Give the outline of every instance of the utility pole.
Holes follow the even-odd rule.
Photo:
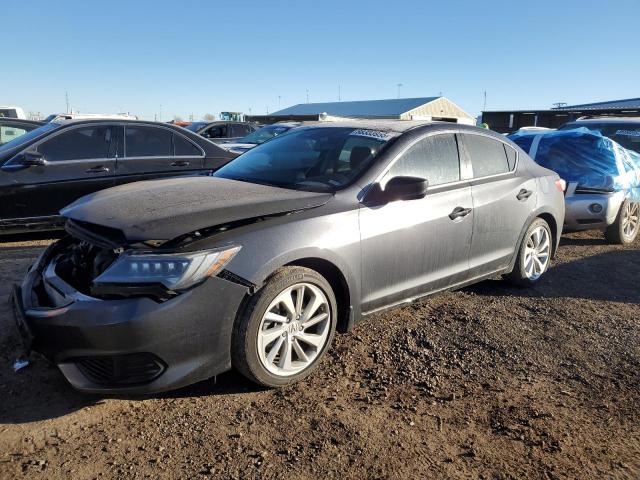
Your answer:
[[[160,104],[159,120],[161,123],[162,119],[162,104]]]
[[[268,116],[269,112],[269,108],[270,107],[266,106],[266,113]]]
[[[340,103],[341,99],[341,86],[342,85],[338,84],[338,100]]]
[[[278,107],[280,110],[281,106],[281,97],[279,94],[278,99]]]
[[[403,85],[402,83],[398,83],[397,86],[397,98],[399,99],[401,95],[401,88]]]
[[[66,113],[71,113],[70,110],[70,105],[68,92],[66,90],[65,94],[66,106]]]
[[[309,101],[309,89],[306,89],[306,102],[308,105]]]
[[[483,112],[486,111],[487,99],[487,93],[488,92],[484,91],[484,95],[483,108]]]

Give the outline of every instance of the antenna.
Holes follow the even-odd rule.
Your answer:
[[[403,85],[402,83],[398,83],[397,86],[397,97],[399,100],[401,93],[401,87],[403,87]]]

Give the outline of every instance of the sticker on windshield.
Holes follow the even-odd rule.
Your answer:
[[[616,131],[615,135],[622,136],[627,136],[640,137],[640,130],[621,130],[623,129]]]
[[[378,139],[381,140],[386,140],[390,139],[393,135],[391,132],[363,129],[357,129],[350,133],[351,136],[358,136]]]

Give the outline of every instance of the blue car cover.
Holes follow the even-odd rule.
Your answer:
[[[528,131],[518,132],[507,136],[529,154],[537,163],[556,172],[568,183],[577,182],[579,188],[613,192],[622,190],[631,201],[640,202],[640,154],[632,150],[626,149],[614,141],[594,131],[584,128],[578,128],[570,130],[546,131]]]

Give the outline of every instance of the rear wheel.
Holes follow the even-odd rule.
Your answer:
[[[552,237],[550,228],[546,221],[540,218],[536,218],[526,231],[519,249],[513,271],[506,276],[507,280],[517,285],[526,287],[531,286],[537,283],[548,268],[550,262],[552,250]]]
[[[605,230],[605,237],[608,242],[612,244],[630,244],[637,238],[640,227],[640,203],[625,200],[622,204],[619,211],[615,222]]]
[[[232,352],[233,364],[241,373],[256,383],[271,387],[286,385],[305,377],[313,371],[331,343],[336,328],[337,310],[335,296],[328,282],[318,273],[310,269],[301,267],[285,267],[276,272],[250,300],[235,324]]]

